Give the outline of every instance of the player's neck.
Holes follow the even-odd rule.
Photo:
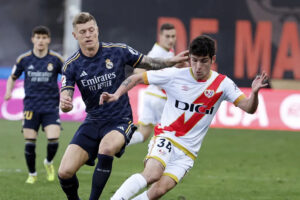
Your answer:
[[[81,48],[82,53],[86,56],[89,57],[94,57],[97,53],[99,49],[99,43],[98,43],[93,47],[87,48],[85,47]]]
[[[34,55],[37,57],[41,58],[47,55],[48,51],[48,49],[39,50],[34,48],[33,51]]]

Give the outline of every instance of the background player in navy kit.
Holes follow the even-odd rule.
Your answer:
[[[37,174],[35,166],[35,145],[39,126],[42,125],[48,139],[47,152],[47,156],[44,161],[44,165],[46,169],[48,181],[53,181],[55,176],[53,164],[53,160],[58,148],[58,141],[60,134],[59,103],[59,91],[57,81],[57,77],[61,70],[63,63],[62,57],[55,52],[48,49],[48,45],[50,44],[50,32],[48,28],[43,26],[36,26],[32,32],[32,37],[33,49],[19,56],[11,74],[7,82],[7,87],[5,97],[5,101],[10,99],[15,82],[24,71],[25,75],[25,80],[24,85],[25,89],[24,108],[24,117],[23,132],[26,143],[25,144],[25,157],[29,173],[26,183],[33,184],[37,179]]]
[[[79,185],[76,173],[82,165],[87,164],[92,165],[96,156],[98,160],[93,176],[90,200],[94,200],[99,198],[111,172],[113,159],[114,155],[120,157],[124,151],[125,145],[129,142],[132,132],[132,113],[127,94],[123,96],[117,102],[105,105],[99,105],[99,98],[102,92],[114,92],[121,84],[125,79],[125,65],[149,69],[160,69],[187,60],[186,52],[167,60],[156,58],[150,58],[141,54],[125,44],[99,42],[98,36],[99,32],[97,24],[93,16],[88,13],[83,12],[74,17],[73,24],[73,35],[78,41],[80,48],[72,57],[67,60],[63,68],[62,84],[60,104],[61,108],[65,113],[73,109],[72,100],[75,82],[80,91],[86,106],[87,117],[75,134],[63,157],[58,171],[61,186],[69,200],[78,200],[78,189]]]

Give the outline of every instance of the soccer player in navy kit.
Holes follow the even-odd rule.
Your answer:
[[[35,151],[37,134],[40,126],[41,125],[48,139],[47,152],[47,156],[44,161],[44,165],[46,169],[48,181],[53,181],[55,177],[55,173],[53,164],[53,160],[58,148],[58,141],[60,134],[59,103],[59,90],[57,82],[57,77],[63,65],[63,58],[57,53],[47,48],[50,43],[50,32],[48,28],[44,26],[36,26],[32,32],[32,37],[33,49],[19,56],[10,76],[7,82],[7,87],[5,97],[5,101],[10,99],[15,82],[24,71],[25,75],[24,88],[25,86],[24,111],[23,132],[25,140],[25,157],[29,173],[26,183],[32,184],[37,181],[37,174],[35,166],[35,159],[36,155]]]
[[[187,60],[186,51],[170,59],[150,58],[144,55],[124,44],[99,42],[98,36],[99,32],[96,21],[93,16],[86,12],[82,12],[75,16],[73,23],[73,34],[75,38],[79,42],[80,49],[66,61],[62,71],[62,84],[60,104],[62,111],[67,112],[73,109],[72,100],[75,82],[81,93],[84,102],[86,106],[87,117],[78,129],[66,150],[61,162],[58,173],[61,186],[66,195],[69,200],[79,200],[78,189],[79,185],[76,173],[83,164],[93,165],[95,157],[99,159],[94,170],[90,200],[95,200],[99,198],[106,183],[110,175],[112,167],[113,156],[120,157],[124,151],[125,146],[129,141],[134,130],[132,123],[132,113],[127,94],[112,104],[99,105],[99,99],[102,92],[112,92],[116,90],[125,79],[125,65],[148,69],[159,69],[170,66]]]

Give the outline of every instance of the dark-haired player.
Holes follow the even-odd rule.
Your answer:
[[[5,100],[9,100],[16,80],[20,77],[23,72],[25,73],[24,88],[25,86],[24,110],[23,133],[25,140],[25,158],[29,173],[26,183],[32,184],[37,181],[37,174],[35,164],[36,152],[35,154],[36,141],[39,128],[41,124],[48,140],[47,151],[47,155],[44,160],[44,164],[47,174],[47,181],[54,181],[55,173],[53,164],[53,160],[58,148],[58,141],[60,134],[59,103],[59,90],[57,82],[57,77],[61,70],[63,63],[62,57],[57,53],[47,48],[51,41],[49,28],[42,26],[38,26],[33,29],[31,40],[33,44],[33,49],[19,56],[13,68],[12,73],[7,82],[7,87],[5,96]]]
[[[258,93],[261,88],[268,86],[264,82],[267,78],[266,72],[256,77],[252,84],[252,91],[249,97],[246,97],[230,78],[211,70],[211,66],[216,61],[215,43],[213,39],[207,36],[199,36],[191,42],[189,50],[189,59],[190,67],[180,69],[176,68],[170,68],[158,71],[149,71],[128,77],[114,94],[102,93],[100,100],[101,105],[105,102],[114,102],[135,85],[139,83],[160,85],[166,92],[168,98],[162,114],[161,123],[155,127],[155,135],[151,140],[148,147],[148,153],[146,157],[144,169],[142,173],[137,173],[128,178],[114,194],[111,200],[128,200],[148,185],[152,185],[145,191],[132,199],[135,200],[155,200],[160,198],[177,185],[177,184],[192,167],[199,151],[203,140],[214,116],[223,100],[228,101],[248,113],[254,113],[258,105]]]
[[[186,52],[167,60],[157,58],[155,59],[147,57],[130,47],[124,44],[99,42],[99,30],[95,19],[90,13],[82,12],[75,16],[73,23],[73,34],[79,44],[80,48],[72,57],[67,60],[63,68],[62,84],[60,104],[61,108],[65,113],[73,109],[72,100],[75,82],[81,92],[82,98],[86,106],[87,117],[76,132],[63,157],[59,169],[59,177],[61,186],[69,200],[78,200],[78,190],[79,184],[75,173],[85,164],[92,165],[97,157],[98,161],[94,170],[90,200],[97,200],[100,196],[105,185],[110,175],[114,156],[120,157],[124,151],[125,146],[129,141],[133,131],[132,118],[132,113],[127,94],[122,96],[119,100],[111,104],[103,105],[99,105],[99,98],[102,92],[114,92],[121,84],[125,79],[125,65],[150,69],[158,69],[172,65],[187,60]]]

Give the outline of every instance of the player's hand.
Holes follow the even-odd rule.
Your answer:
[[[61,96],[60,99],[60,107],[63,112],[68,112],[72,110],[73,109],[72,98],[69,96]]]
[[[103,92],[100,97],[99,101],[99,105],[103,105],[105,101],[106,102],[108,103],[110,102],[117,101],[118,99],[118,97],[116,95],[107,93],[108,92]]]
[[[260,89],[265,87],[268,86],[268,82],[267,82],[269,78],[267,74],[265,73],[267,72],[262,72],[262,74],[261,75],[257,75],[255,79],[253,80],[252,85],[252,91],[255,93],[257,93]]]
[[[173,57],[168,59],[168,66],[173,66],[177,64],[179,65],[182,64],[181,66],[184,66],[184,63],[188,61],[189,56],[189,52],[190,51],[186,50],[181,52],[180,53]]]
[[[11,93],[5,93],[4,99],[5,101],[9,100],[12,96]]]

